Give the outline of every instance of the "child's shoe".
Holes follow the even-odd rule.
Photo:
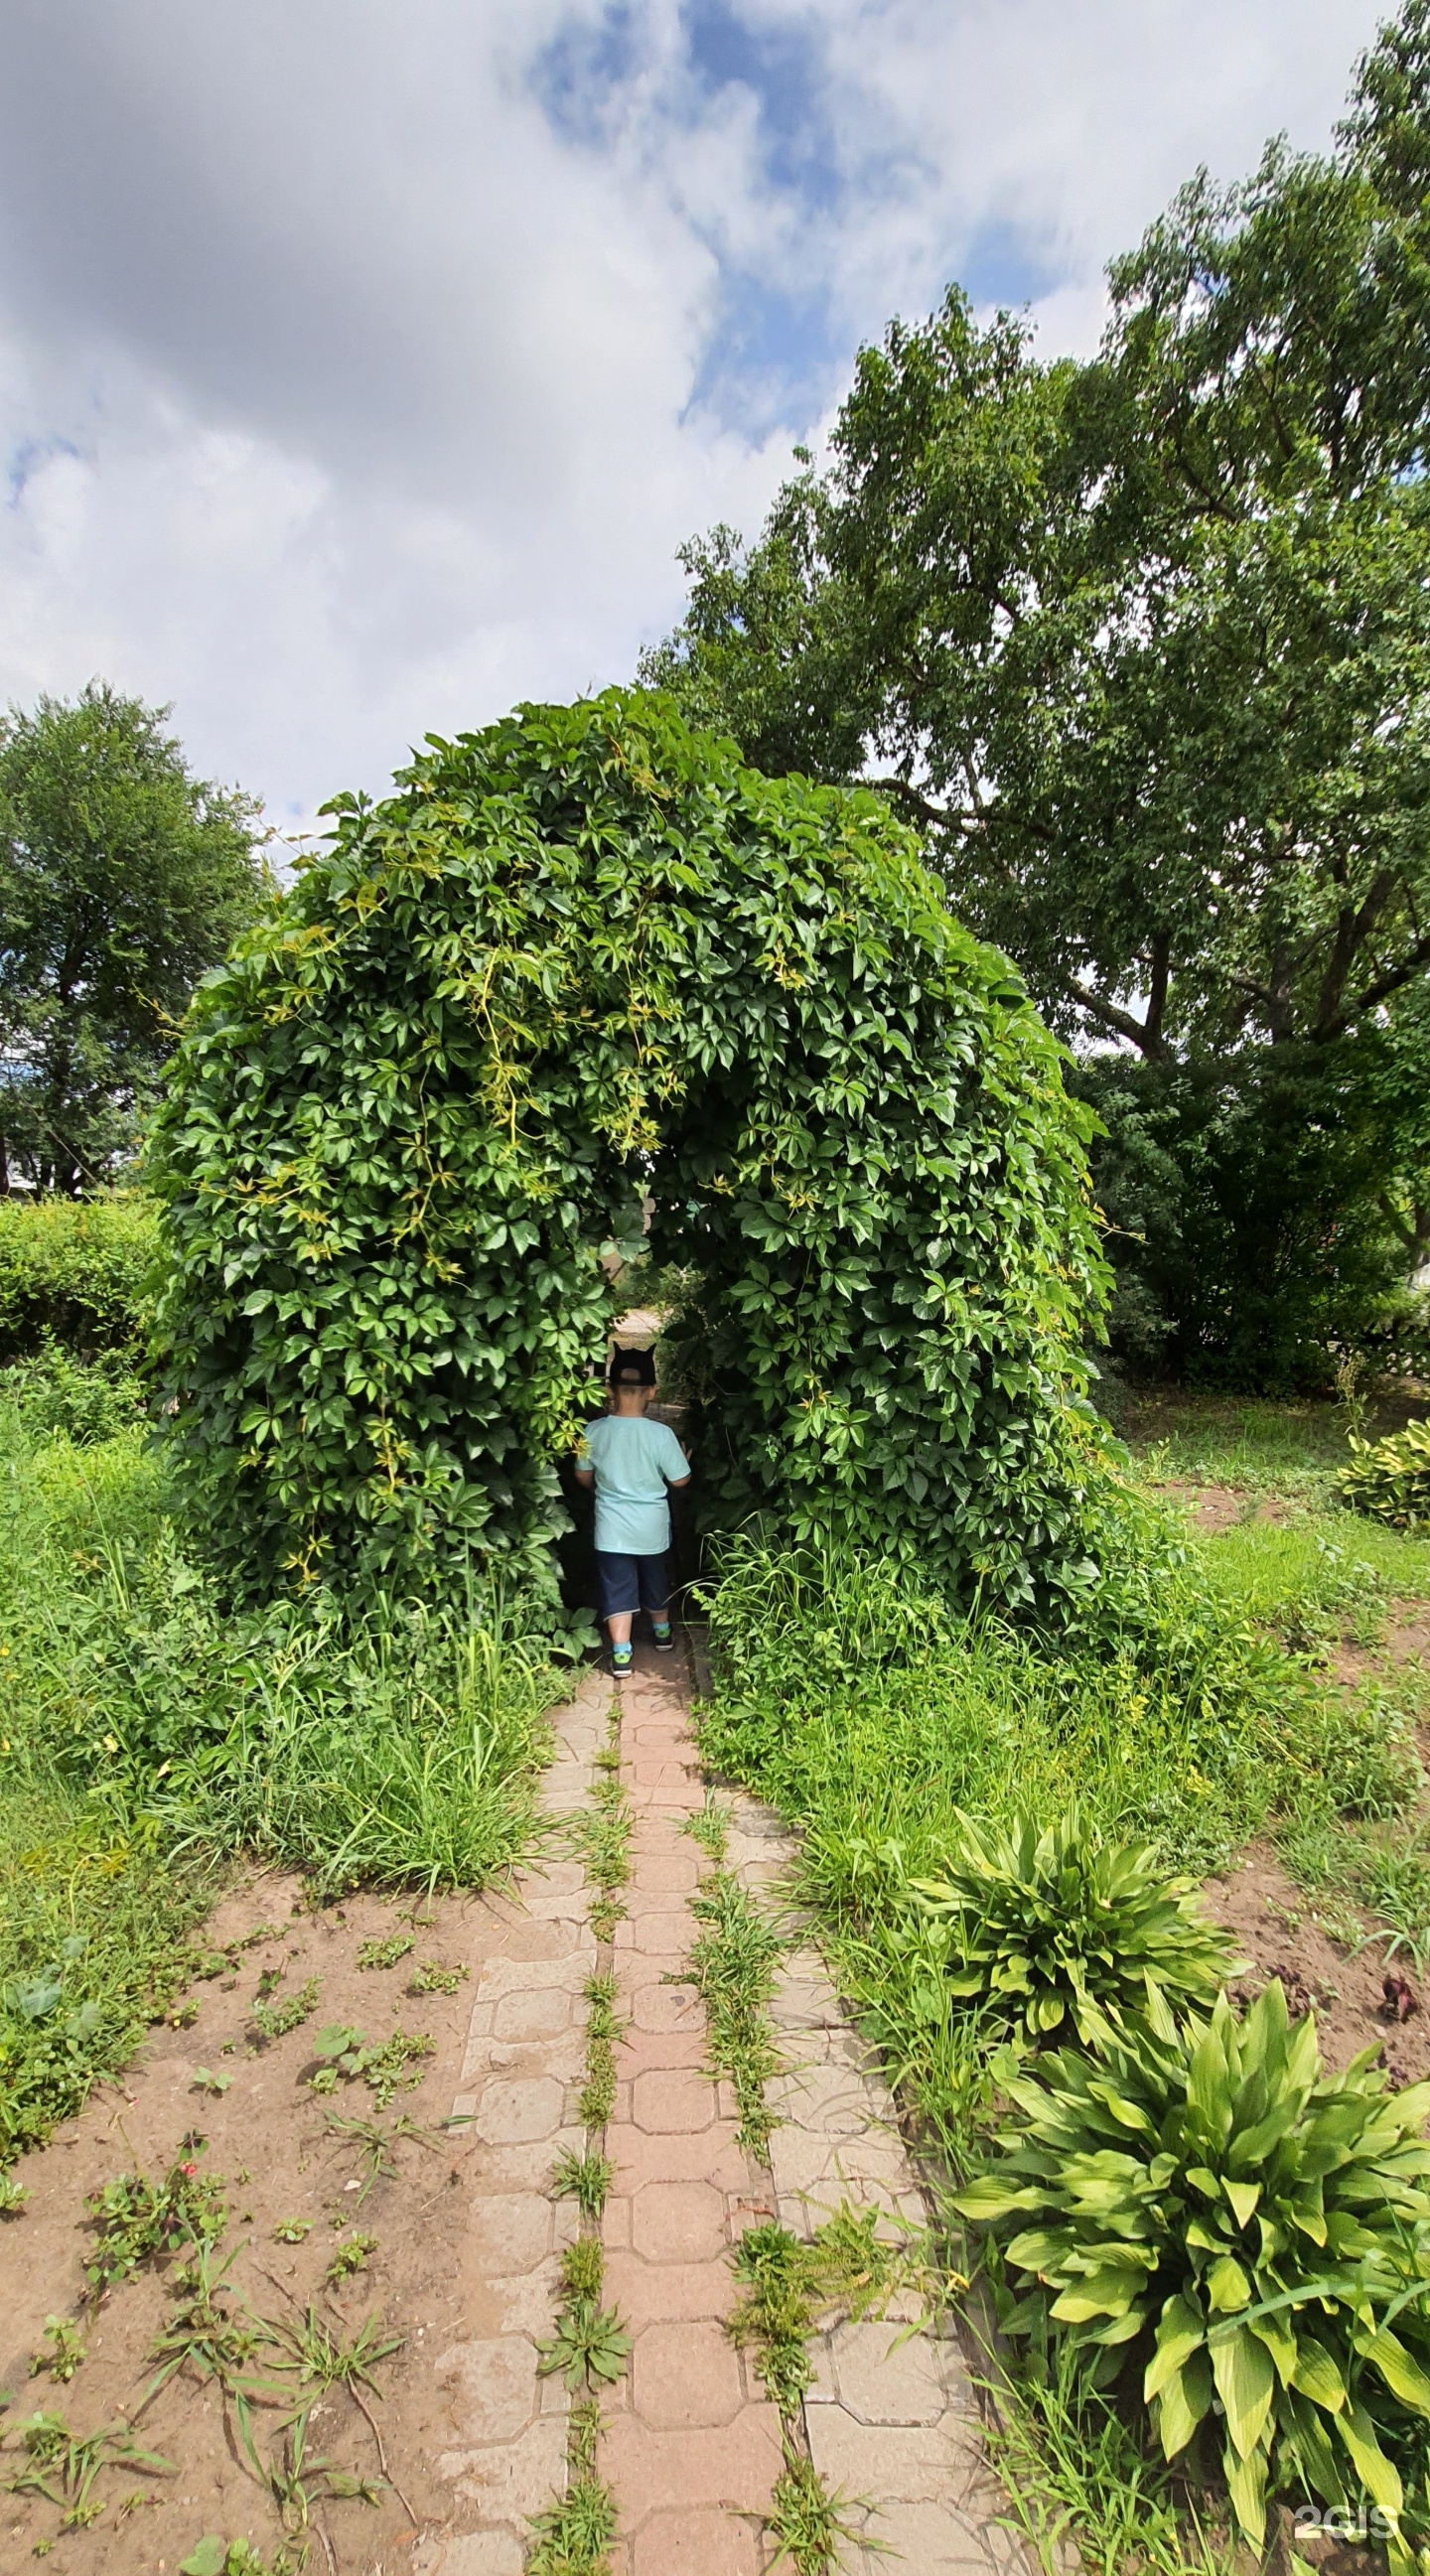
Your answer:
[[[657,1650],[664,1652],[673,1650],[673,1630],[670,1620],[661,1623],[652,1621],[652,1640]]]
[[[612,1644],[612,1667],[615,1678],[619,1680],[630,1675],[633,1668],[633,1659],[632,1648],[629,1642]]]

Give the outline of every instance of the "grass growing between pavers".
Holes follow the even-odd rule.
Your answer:
[[[603,2146],[615,2094],[616,1989],[611,1944],[616,1924],[627,1912],[620,1891],[629,1883],[632,1814],[621,1779],[620,1702],[612,1703],[606,1742],[595,1755],[596,1779],[585,1806],[571,1818],[567,1830],[594,1894],[587,1915],[598,1944],[598,1967],[582,1989],[588,2009],[584,2075],[578,2108],[588,2134],[583,2153],[564,2151],[551,2171],[551,2196],[576,2202],[581,2231],[562,2254],[553,2335],[537,2352],[540,2375],[560,2375],[575,2398],[568,2427],[567,2482],[564,2492],[532,2518],[527,2576],[610,2576],[610,2553],[620,2524],[614,2492],[598,2471],[602,2426],[598,2391],[621,2379],[628,2366],[632,2342],[616,2309],[603,2307],[604,2259],[601,2224],[615,2169]]]
[[[736,1548],[712,1604],[715,1695],[700,1728],[710,1767],[749,1786],[802,1831],[802,1894],[816,1912],[835,1975],[881,2043],[909,2102],[956,2171],[978,2165],[997,2092],[1004,2019],[952,2007],[909,1898],[912,1882],[937,1878],[965,1815],[1002,1824],[1027,1811],[1050,1823],[1077,1801],[1095,1834],[1151,1843],[1168,1868],[1217,1869],[1253,1837],[1272,1841],[1303,1885],[1348,1891],[1409,1957],[1430,1957],[1430,1871],[1413,1726],[1425,1707],[1422,1675],[1372,1664],[1385,1624],[1430,1598],[1430,1546],[1353,1518],[1330,1498],[1346,1425],[1315,1420],[1313,1441],[1260,1414],[1197,1439],[1185,1417],[1152,1462],[1159,1482],[1220,1474],[1236,1495],[1221,1534],[1158,1537],[1111,1619],[1058,1640],[959,1618],[885,1565]],[[1099,2570],[1225,2562],[1230,2548],[1199,2526],[1186,2489],[1149,2451],[1144,2427],[1060,2365],[1007,2383],[996,2440],[1028,2537],[1052,2571],[1065,2534]],[[1339,1688],[1324,1667],[1345,1646],[1360,1668]]]

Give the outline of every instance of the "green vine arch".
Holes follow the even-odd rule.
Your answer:
[[[524,707],[486,731],[428,745],[381,804],[338,798],[330,845],[194,999],[151,1144],[168,1254],[158,1350],[172,1436],[216,1547],[252,1594],[313,1580],[428,1587],[464,1556],[547,1582],[562,1514],[554,1461],[572,1433],[616,1301],[601,1255],[637,1236],[642,1198],[653,1203],[649,1250],[699,1274],[688,1328],[721,1427],[700,1458],[704,1519],[726,1529],[759,1512],[788,1536],[846,1538],[917,1560],[934,1579],[1015,1604],[1086,1578],[1086,1524],[1103,1453],[1084,1387],[1105,1284],[1085,1175],[1086,1113],[1064,1094],[1060,1054],[1004,959],[966,934],[880,798],[752,773],[731,745],[692,733],[659,695],[612,690],[570,707]]]

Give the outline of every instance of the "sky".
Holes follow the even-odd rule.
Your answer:
[[[1091,351],[1103,326],[1103,272],[1201,163],[1229,181],[1253,166],[1268,134],[1322,147],[1383,8],[1371,0],[200,0],[6,0],[0,158],[0,704],[75,693],[92,676],[165,704],[197,770],[260,796],[277,831],[299,835],[338,788],[380,790],[420,737],[485,723],[521,698],[566,698],[633,674],[636,655],[681,613],[680,541],[722,518],[753,534],[801,439],[820,440],[863,344],[895,314],[920,318],[958,278],[979,306],[1028,305],[1043,354]]]

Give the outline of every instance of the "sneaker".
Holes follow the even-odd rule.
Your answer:
[[[629,1676],[633,1668],[633,1655],[630,1643],[616,1645],[612,1647],[612,1667],[615,1677],[619,1679]]]
[[[674,1642],[672,1624],[668,1621],[662,1624],[652,1622],[652,1639],[657,1651],[672,1651]]]

